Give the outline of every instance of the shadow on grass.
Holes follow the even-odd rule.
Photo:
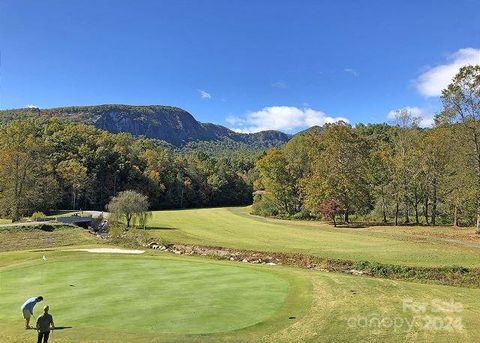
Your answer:
[[[336,228],[365,228],[369,225],[367,225],[360,223],[348,223],[350,224],[340,223],[342,224],[337,224]]]
[[[354,222],[348,223],[340,222],[342,223],[337,223],[337,228],[364,228],[381,226],[382,227],[390,227],[394,228],[407,227],[423,227],[428,228],[435,227],[430,224],[418,223],[398,223],[396,226],[394,223],[388,222],[387,223],[381,222]],[[436,227],[442,227],[444,226],[440,225]],[[329,223],[329,224],[333,226],[333,223]]]
[[[165,231],[174,230],[178,230],[178,228],[166,227],[151,227],[147,226],[145,230],[167,230]]]
[[[62,330],[74,328],[71,326],[59,326],[61,327],[56,327],[52,330]]]

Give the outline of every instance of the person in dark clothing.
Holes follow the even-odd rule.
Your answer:
[[[55,328],[53,320],[53,317],[48,313],[49,311],[49,306],[45,306],[44,309],[44,313],[37,318],[36,327],[36,328],[38,332],[38,338],[37,343],[48,343],[49,336],[50,334],[50,330]]]

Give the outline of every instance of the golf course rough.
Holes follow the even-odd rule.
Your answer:
[[[45,298],[44,304],[50,305],[56,324],[78,328],[142,334],[207,334],[237,330],[255,325],[272,317],[282,306],[289,292],[289,281],[275,273],[248,266],[218,263],[210,261],[126,255],[112,255],[67,252],[60,254],[48,254],[46,261],[41,260],[1,270],[0,293],[3,309],[0,314],[0,321],[9,321],[14,325],[22,326],[19,307],[27,297],[42,294]],[[43,303],[35,309],[37,315],[41,309]]]

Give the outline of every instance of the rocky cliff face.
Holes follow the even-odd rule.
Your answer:
[[[93,123],[96,127],[113,133],[128,132],[134,135],[163,140],[174,145],[181,145],[191,140],[207,140],[207,133],[202,126],[190,113],[178,108],[174,108],[158,106],[151,106],[145,107],[136,107],[120,108],[114,107],[104,111],[100,114]]]
[[[127,132],[137,136],[142,136],[165,141],[176,146],[181,146],[190,142],[223,140],[227,139],[242,143],[259,145],[267,147],[279,145],[288,141],[291,136],[277,131],[267,131],[251,134],[240,134],[220,125],[200,123],[188,112],[177,107],[163,106],[97,105],[99,106],[82,106],[45,109],[20,109],[0,111],[0,124],[18,119],[35,117],[46,118],[58,118],[81,122],[93,125],[98,128],[114,133]]]

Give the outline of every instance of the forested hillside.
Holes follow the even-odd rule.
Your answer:
[[[113,105],[84,106],[64,107],[47,109],[31,108],[8,110],[0,111],[0,123],[4,124],[21,119],[41,119],[46,120],[54,118],[93,125],[98,128],[114,133],[128,132],[135,136],[143,136],[149,138],[161,140],[178,147],[194,142],[207,142],[211,145],[223,146],[229,142],[245,146],[254,149],[264,149],[270,147],[282,145],[290,139],[289,135],[276,131],[266,131],[249,134],[238,133],[220,125],[199,122],[188,112],[177,107],[153,105],[149,106]]]
[[[111,197],[123,190],[134,189],[148,196],[152,209],[196,207],[249,204],[252,196],[252,170],[255,162],[248,158],[236,157],[213,157],[201,152],[178,153],[154,140],[138,139],[127,133],[115,134],[100,130],[88,125],[55,119],[43,120],[28,119],[14,122],[0,129],[0,216],[16,219],[27,216],[38,210],[45,211],[52,209],[94,209],[103,210]]]
[[[348,222],[352,214],[369,220],[407,224],[411,223],[467,225],[477,224],[477,232],[480,229],[480,66],[470,66],[462,68],[449,87],[442,92],[443,110],[437,115],[435,128],[423,129],[418,127],[419,120],[408,110],[396,111],[394,126],[379,124],[351,126],[345,123],[330,124],[319,130],[309,131],[295,137],[283,147],[270,150],[257,162],[258,179],[255,184],[257,191],[253,210],[258,214],[302,217],[319,216],[334,222],[338,219]]]

